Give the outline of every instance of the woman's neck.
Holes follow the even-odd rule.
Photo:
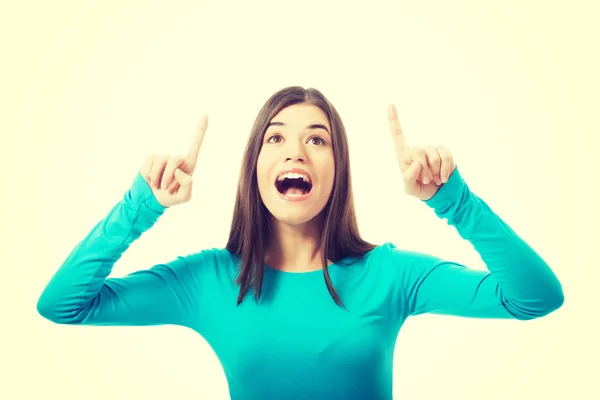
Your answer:
[[[273,268],[285,271],[296,272],[300,272],[313,271],[322,268],[321,226],[316,219],[300,225],[290,225],[277,220],[271,221],[271,233],[270,242],[267,247],[265,257],[265,263]]]

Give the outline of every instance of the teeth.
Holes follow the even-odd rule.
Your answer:
[[[284,173],[286,174],[282,174],[278,179],[278,181],[281,181],[287,178],[294,179],[302,178],[304,181],[308,183],[309,181],[308,177],[303,174],[297,173]]]

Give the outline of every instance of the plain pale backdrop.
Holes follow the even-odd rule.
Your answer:
[[[496,1],[301,1],[98,1],[8,2],[0,7],[1,68],[2,260],[1,290],[2,324],[0,397],[4,399],[46,398],[77,399],[228,399],[227,385],[222,368],[208,344],[192,330],[176,327],[99,327],[59,326],[39,317],[35,307],[43,288],[76,244],[121,200],[148,153],[184,153],[203,112],[210,117],[191,202],[171,209],[129,249],[115,267],[113,276],[121,276],[205,248],[226,245],[241,157],[254,118],[271,93],[290,85],[319,88],[340,111],[349,137],[354,190],[360,231],[369,242],[386,242],[456,260],[477,269],[486,268],[471,246],[426,206],[404,194],[386,119],[387,103],[395,103],[407,140],[414,145],[443,144],[450,148],[468,185],[549,262],[563,284],[566,302],[559,311],[536,321],[475,320],[428,315],[409,319],[400,332],[395,353],[394,394],[396,399],[598,399],[598,368],[598,242],[598,111],[599,107],[598,10],[594,2]]]

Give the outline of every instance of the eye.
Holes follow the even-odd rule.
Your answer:
[[[315,139],[317,139],[318,140],[320,145],[324,145],[325,143],[324,139],[321,138],[321,137],[314,135],[309,138],[309,141],[311,141]]]
[[[271,142],[271,139],[275,138],[273,137],[277,137],[281,138],[281,135],[277,134],[272,134],[274,135],[271,135],[267,141],[267,142]]]
[[[309,143],[311,140],[314,143],[315,138],[317,141],[317,145],[324,145],[326,144],[325,140],[320,137],[321,136],[313,135],[308,139]],[[268,138],[267,142],[274,143],[280,143],[279,141],[275,142],[271,140],[274,138],[277,138],[282,139],[281,135],[279,134],[273,134]]]

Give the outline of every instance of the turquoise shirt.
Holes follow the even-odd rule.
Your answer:
[[[118,278],[109,276],[114,265],[133,242],[154,225],[166,209],[159,203],[139,173],[123,198],[72,251],[49,282],[38,301],[37,310],[46,319],[61,324],[141,326],[168,324],[188,327],[202,336],[215,352],[224,369],[232,400],[299,399],[325,400],[342,399],[392,399],[393,359],[395,344],[401,326],[409,316],[432,313],[479,318],[532,319],[546,315],[561,306],[564,300],[561,284],[545,261],[478,197],[472,193],[457,169],[434,197],[424,202],[442,219],[455,228],[460,236],[472,244],[486,265],[487,271],[476,270],[435,256],[398,248],[391,242],[380,245],[362,258],[348,259],[330,266],[331,279],[348,310],[338,307],[327,290],[322,271],[299,273],[285,272],[266,266],[262,297],[257,305],[251,291],[240,306],[235,306],[239,290],[234,283],[239,267],[238,259],[223,248],[210,248]]]

